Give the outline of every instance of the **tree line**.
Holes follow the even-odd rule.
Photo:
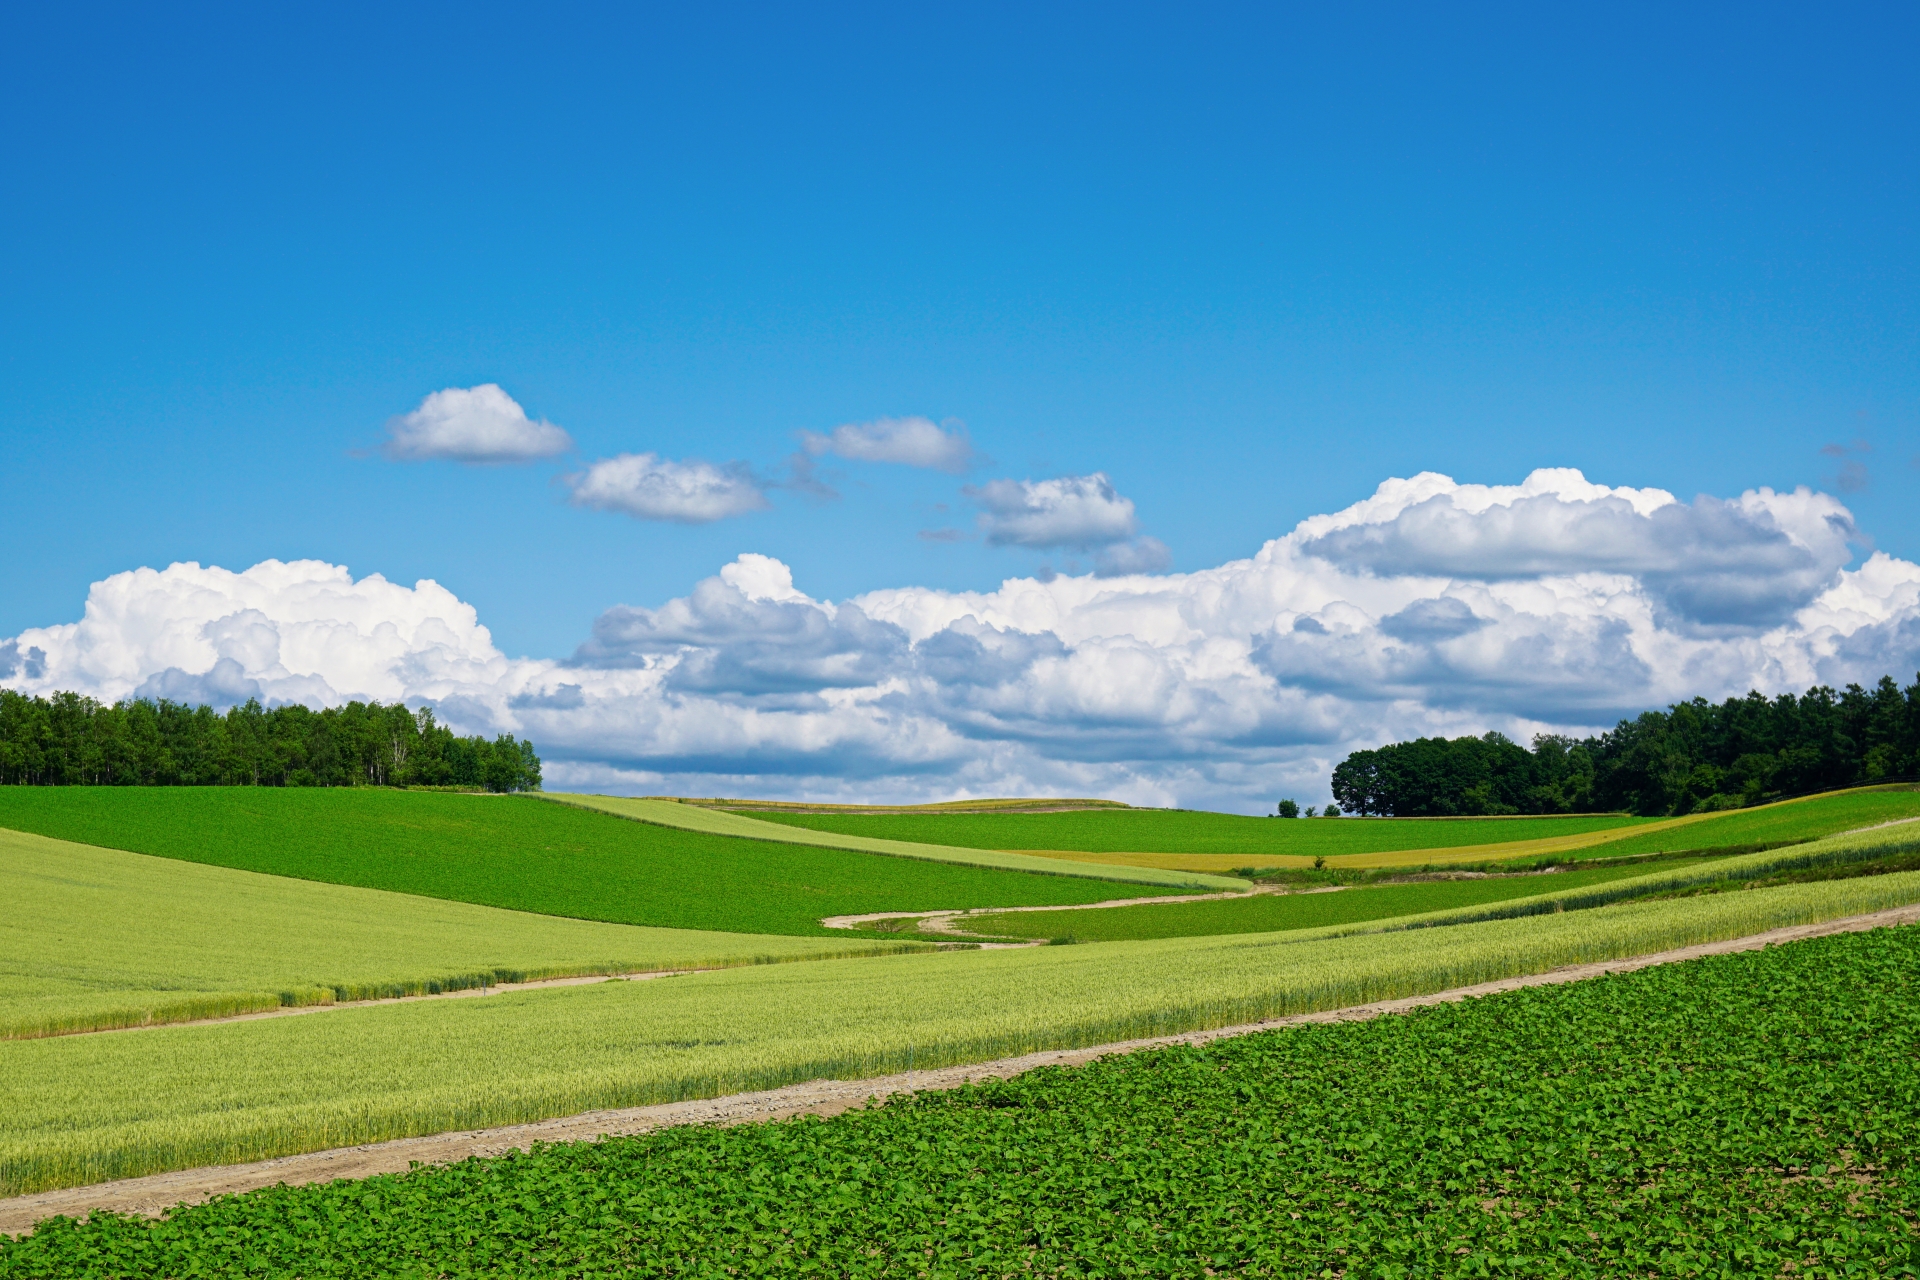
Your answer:
[[[1647,816],[1675,815],[1741,807],[1793,795],[1920,774],[1920,678],[1902,690],[1889,675],[1868,690],[1855,683],[1838,692],[1826,685],[1770,698],[1756,692],[1715,705],[1700,697],[1622,720],[1610,731],[1580,740],[1560,735],[1536,735],[1530,750],[1497,733],[1451,739],[1425,738],[1352,753],[1333,770],[1332,789],[1337,802],[1350,813],[1396,816],[1535,814],[1626,811]]]
[[[0,785],[449,786],[504,792],[540,789],[541,763],[530,742],[510,737],[460,736],[436,721],[432,709],[365,701],[317,710],[296,704],[265,708],[255,699],[223,712],[164,700],[135,699],[108,704],[68,691],[45,698],[0,689]]]

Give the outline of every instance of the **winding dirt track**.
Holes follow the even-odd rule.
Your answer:
[[[581,1141],[699,1123],[738,1124],[804,1115],[831,1116],[897,1093],[954,1087],[968,1080],[1011,1077],[1042,1066],[1077,1066],[1107,1055],[1172,1044],[1195,1044],[1290,1025],[1354,1021],[1526,987],[1565,983],[1596,976],[1829,935],[1920,922],[1920,903],[1915,905],[1608,962],[1564,967],[1544,973],[1408,998],[1173,1036],[1127,1041],[1074,1050],[1040,1052],[967,1066],[850,1081],[818,1080],[776,1089],[711,1099],[589,1113],[542,1122],[370,1144],[241,1165],[199,1168],[0,1200],[0,1234],[22,1233],[44,1218],[58,1215],[81,1216],[96,1209],[158,1217],[171,1207],[283,1183],[293,1185],[405,1171],[412,1162],[439,1163],[499,1154],[540,1142]]]

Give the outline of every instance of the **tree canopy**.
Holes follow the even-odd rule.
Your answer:
[[[455,786],[502,792],[540,789],[542,765],[530,742],[510,737],[460,736],[437,722],[432,709],[358,701],[318,710],[295,704],[265,708],[255,699],[224,711],[161,700],[133,699],[109,705],[66,691],[42,699],[0,689],[0,785],[68,785]]]
[[[1628,811],[1644,815],[1671,815],[1740,807],[1776,798],[1920,774],[1920,676],[1903,690],[1888,675],[1869,690],[1853,683],[1838,692],[1826,685],[1770,698],[1755,692],[1714,705],[1701,697],[1620,721],[1611,731],[1581,740],[1554,734],[1535,736],[1530,750],[1497,733],[1451,739],[1425,738],[1352,753],[1333,770],[1332,789],[1338,803],[1350,812],[1394,816],[1431,816]]]

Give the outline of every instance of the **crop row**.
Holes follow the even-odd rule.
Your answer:
[[[1920,1037],[1920,930],[1910,928],[1823,939],[1564,986],[1532,989],[1365,1023],[1319,1025],[1119,1057],[891,1103],[827,1120],[675,1130],[328,1185],[274,1188],[179,1211],[159,1225],[99,1216],[83,1226],[62,1218],[0,1249],[0,1277],[247,1275],[861,1276],[1341,1276],[1345,1277],[1914,1276],[1920,1105],[1913,1050]]]
[[[1385,934],[1309,939],[1283,934],[829,961],[504,994],[492,998],[375,1006],[311,1017],[0,1043],[0,1194],[389,1139],[770,1087],[822,1077],[847,1079],[1225,1025],[1430,992],[1920,901],[1920,872]]]

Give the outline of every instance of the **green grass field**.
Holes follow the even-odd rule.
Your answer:
[[[83,1227],[61,1218],[0,1247],[0,1277],[613,1275],[1535,1277],[1574,1280],[1621,1276],[1912,1276],[1920,1116],[1911,1052],[1920,1035],[1920,930],[1908,928],[1820,939],[1575,984],[1518,991],[1366,1022],[1295,1027],[1192,1047],[1170,1047],[905,1099],[821,1121],[683,1128],[353,1181],[265,1189],[180,1210],[157,1224],[99,1214]]]
[[[1902,787],[1837,792],[1743,810],[1735,810],[1689,819],[1663,829],[1623,833],[1593,847],[1571,853],[1571,857],[1613,857],[1655,852],[1787,843],[1821,838],[1835,833],[1920,817],[1920,790]]]
[[[0,830],[0,957],[0,1039],[180,1021],[300,1005],[455,990],[553,977],[723,966],[882,953],[902,948],[851,936],[836,940],[675,930],[574,920],[213,867]]]
[[[870,815],[759,813],[764,821],[814,830],[888,839],[1001,850],[1081,851],[1099,853],[1150,852],[1223,855],[1256,863],[1262,857],[1335,857],[1366,853],[1466,846],[1613,830],[1649,821],[1614,815],[1537,818],[1419,819],[1276,819],[1183,810],[1126,809],[1051,813]]]
[[[711,834],[814,845],[930,861],[1024,871],[1050,875],[1070,875],[1164,888],[1192,888],[1203,892],[1247,887],[1239,878],[1160,868],[1118,866],[959,846],[926,844],[765,822],[752,815],[659,799],[547,793],[545,798],[642,821]]]
[[[1272,932],[1369,921],[1504,901],[1643,876],[1651,870],[1647,863],[1536,875],[1363,887],[1331,892],[1295,893],[1220,900],[1101,909],[997,913],[966,917],[964,928],[980,935],[1071,940],[1084,942]],[[1660,870],[1693,864],[1690,859],[1659,863]]]
[[[457,1129],[766,1087],[824,1076],[848,1078],[1206,1027],[1404,996],[1920,901],[1920,872],[1575,911],[1400,933],[1301,939],[1296,935],[1171,940],[768,966],[656,980],[520,992],[486,998],[362,1007],[318,1016],[0,1042],[0,1195]]]
[[[1114,898],[1114,883],[741,839],[646,824],[532,797],[437,794],[373,789],[0,787],[0,826],[76,842],[252,871],[588,920],[723,932],[825,935],[817,919],[830,915],[1003,905],[1044,905]]]
[[[1057,814],[763,815],[768,822],[868,835],[1055,853],[1123,864],[1226,873],[1242,869],[1304,867],[1318,857],[1342,868],[1467,865],[1634,856],[1656,852],[1734,850],[1813,839],[1890,821],[1920,817],[1920,790],[1902,786],[1831,793],[1745,810],[1659,820],[1596,815],[1546,818],[1384,819],[1266,819],[1190,811],[1138,810],[1077,812]]]

